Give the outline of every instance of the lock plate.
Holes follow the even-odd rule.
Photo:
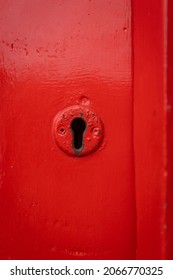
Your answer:
[[[103,123],[99,116],[91,109],[87,107],[84,107],[77,105],[66,108],[58,113],[55,118],[53,124],[53,134],[57,145],[61,149],[66,153],[70,155],[77,156],[83,156],[95,151],[98,149],[103,139],[104,134],[104,130]]]

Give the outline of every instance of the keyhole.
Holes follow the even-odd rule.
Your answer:
[[[75,153],[79,153],[82,152],[83,148],[84,148],[83,141],[83,135],[86,129],[86,125],[85,121],[81,118],[75,118],[71,123],[71,127],[73,134],[73,148]]]

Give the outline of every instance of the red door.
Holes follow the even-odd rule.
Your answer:
[[[133,103],[132,88],[132,75],[131,0],[125,0],[89,0],[67,0],[37,1],[25,0],[8,1],[0,0],[1,22],[1,40],[0,44],[1,66],[1,93],[2,135],[1,142],[2,170],[0,194],[0,258],[19,259],[134,259],[136,247],[136,225],[134,180],[132,107]],[[95,112],[102,122],[104,127],[104,134],[102,142],[97,149],[86,155],[70,155],[57,146],[52,129],[54,120],[59,111],[63,110],[70,106],[74,106]],[[84,140],[85,148],[89,144]]]

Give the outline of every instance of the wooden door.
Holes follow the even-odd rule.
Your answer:
[[[78,0],[24,0],[8,1],[0,0],[1,22],[1,37],[0,48],[1,70],[1,113],[2,117],[1,158],[0,219],[1,228],[0,235],[0,258],[17,259],[134,259],[136,250],[136,218],[133,143],[132,47],[131,24],[131,0],[86,0],[82,1]],[[91,109],[97,112],[104,125],[104,139],[99,149],[85,156],[70,156],[57,147],[52,131],[53,121],[58,112],[70,106],[76,105]]]

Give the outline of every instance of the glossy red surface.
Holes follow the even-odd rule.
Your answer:
[[[167,195],[168,209],[167,213],[168,213],[167,217],[168,235],[168,247],[167,245],[168,253],[168,259],[169,259],[173,260],[173,77],[173,35],[172,37],[173,31],[173,20],[172,22],[173,14],[173,2],[170,0],[168,2],[168,46],[167,44],[168,52],[168,81],[167,88],[168,92],[167,101],[167,137],[168,157],[167,161],[168,171],[168,188]]]
[[[134,75],[134,140],[135,162],[135,176],[136,196],[137,218],[137,259],[162,259],[166,258],[166,234],[167,226],[166,217],[167,201],[166,197],[167,187],[167,165],[166,126],[167,72],[166,66],[167,64],[167,50],[166,46],[167,38],[167,9],[166,5],[167,1],[161,0],[151,0],[142,1],[134,0],[132,9],[133,11],[133,31]]]
[[[0,196],[0,259],[134,259],[136,252],[136,219],[133,148],[133,127],[132,70],[131,5],[131,0],[83,0],[53,1],[38,0],[34,1],[26,0],[7,1],[0,0],[1,24],[1,40],[0,44],[1,76],[2,130],[1,147],[2,164]],[[73,157],[66,154],[57,148],[52,133],[52,127],[54,118],[59,111],[66,107],[76,105],[81,99],[84,103],[89,102],[92,107],[99,115],[103,121],[105,130],[105,144],[103,148],[85,157]]]

